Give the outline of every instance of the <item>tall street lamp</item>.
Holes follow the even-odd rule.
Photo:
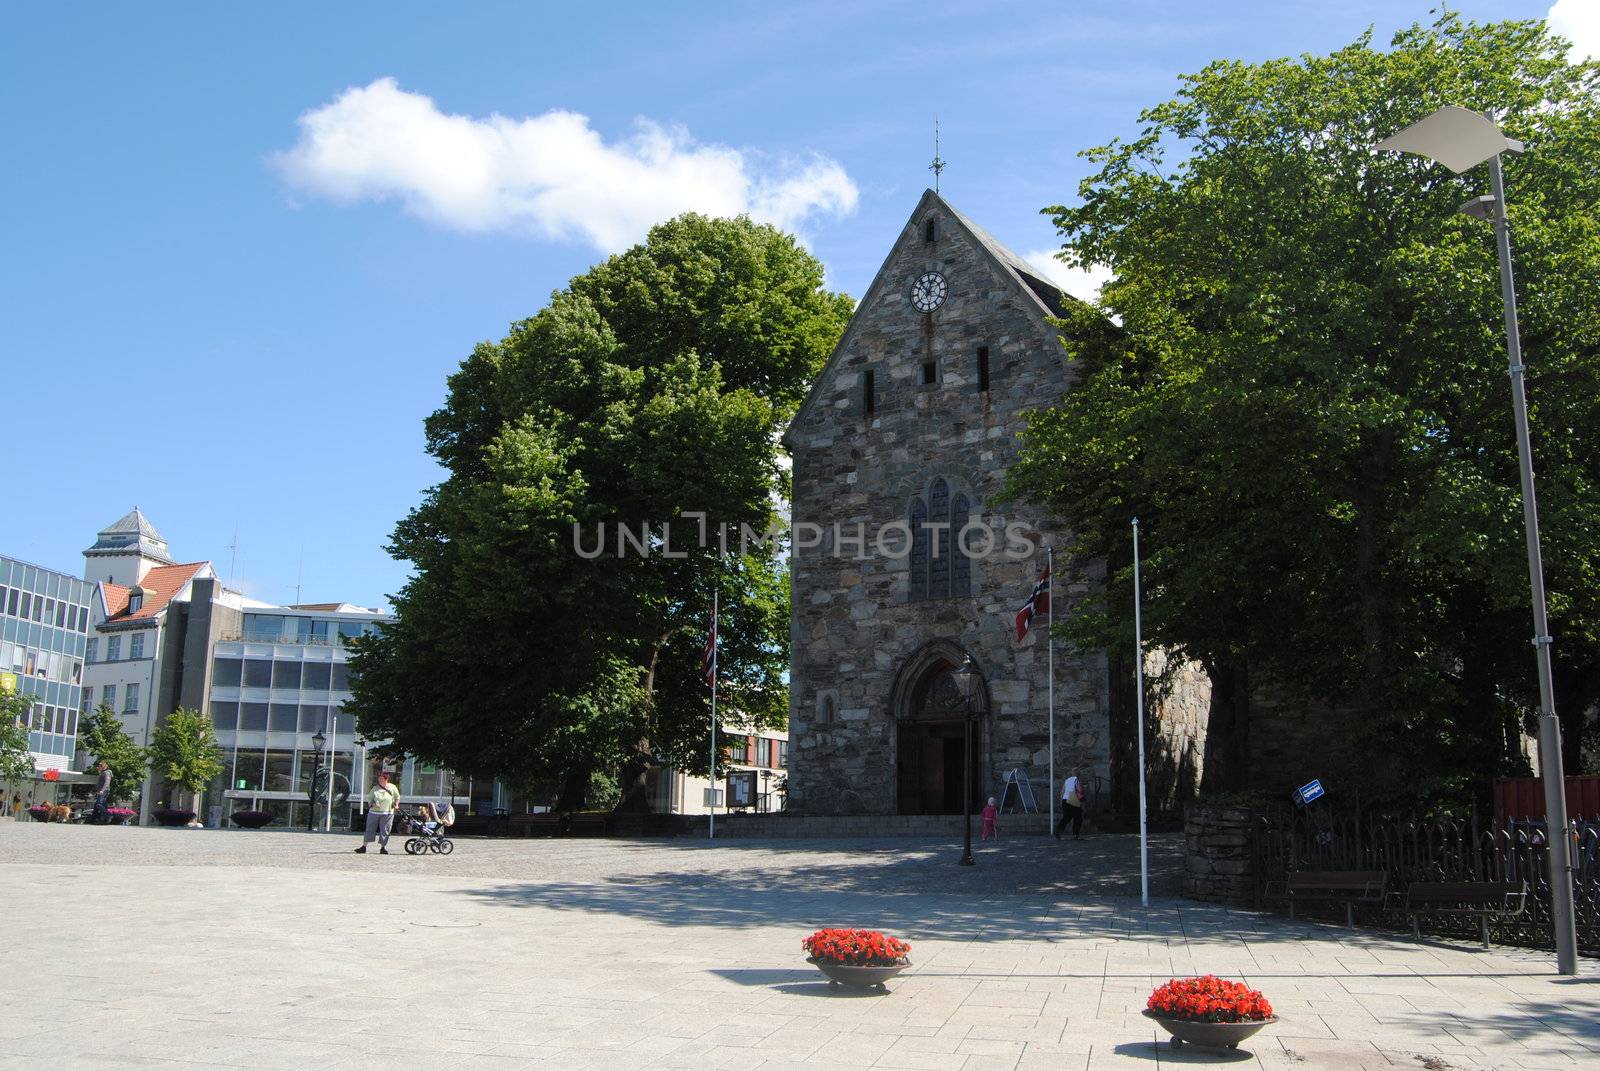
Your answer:
[[[972,701],[978,675],[978,669],[969,654],[960,666],[950,673],[964,701],[963,799],[964,829],[964,847],[959,866],[975,866],[975,861],[971,849],[972,815],[972,797],[971,788],[973,705]]]
[[[1523,152],[1522,142],[1507,137],[1490,119],[1467,109],[1448,105],[1377,144],[1375,148],[1417,154],[1433,159],[1459,174],[1488,161],[1493,195],[1475,198],[1460,207],[1461,212],[1493,223],[1496,236],[1520,470],[1535,635],[1532,641],[1535,648],[1541,707],[1539,743],[1540,771],[1546,805],[1552,913],[1559,972],[1568,976],[1577,974],[1577,950],[1560,725],[1555,713],[1552,668],[1536,504],[1521,353],[1501,158],[1501,152]]]
[[[312,738],[313,748],[313,764],[311,776],[308,786],[308,807],[307,832],[313,831],[315,820],[315,801],[317,779],[321,766],[322,751],[328,740],[320,730]]]

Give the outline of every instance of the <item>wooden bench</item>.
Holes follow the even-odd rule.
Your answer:
[[[567,835],[577,837],[602,837],[607,835],[607,826],[608,816],[603,814],[574,814],[568,816],[567,829]]]
[[[1291,919],[1295,917],[1295,905],[1299,902],[1325,902],[1342,903],[1346,907],[1347,925],[1354,929],[1354,906],[1358,903],[1381,903],[1385,900],[1388,876],[1386,871],[1301,871],[1290,874],[1274,889],[1270,885],[1266,894],[1270,897],[1285,899],[1289,902]]]
[[[1527,882],[1411,882],[1406,889],[1405,911],[1412,924],[1413,935],[1420,937],[1419,919],[1423,914],[1474,915],[1479,919],[1482,944],[1486,950],[1489,946],[1489,918],[1511,918],[1520,915],[1526,908]]]
[[[554,813],[545,812],[512,815],[510,819],[511,835],[525,837],[552,837],[560,835],[562,831],[562,816]]]

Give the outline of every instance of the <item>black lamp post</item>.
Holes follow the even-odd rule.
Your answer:
[[[326,736],[319,730],[313,737],[314,753],[311,777],[308,786],[308,808],[307,831],[313,831],[316,811],[315,788],[320,768],[323,749],[326,743]]]
[[[964,829],[964,847],[959,866],[975,866],[975,861],[971,849],[971,832],[972,804],[971,781],[973,712],[972,697],[979,671],[969,654],[960,666],[950,673],[963,699],[964,706],[963,799]]]

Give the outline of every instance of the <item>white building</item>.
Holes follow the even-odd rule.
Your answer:
[[[719,732],[718,745],[726,759],[728,771],[718,787],[720,792],[717,813],[738,812],[765,813],[783,810],[787,802],[788,733],[777,730],[752,731],[741,727],[728,727]],[[712,786],[709,779],[665,767],[650,769],[648,783],[652,810],[661,813],[696,815],[711,813],[705,792]]]

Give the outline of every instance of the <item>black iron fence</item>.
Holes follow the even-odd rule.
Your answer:
[[[1439,818],[1413,821],[1346,816],[1314,806],[1259,817],[1250,843],[1257,905],[1270,909],[1284,906],[1268,898],[1267,887],[1298,871],[1382,870],[1388,873],[1389,887],[1395,894],[1388,902],[1357,908],[1358,923],[1409,931],[1411,925],[1402,907],[1405,888],[1411,882],[1526,882],[1529,890],[1526,910],[1516,917],[1490,920],[1490,938],[1502,944],[1543,949],[1553,948],[1547,831],[1543,820],[1492,820]],[[1600,817],[1574,819],[1569,826],[1579,950],[1583,955],[1600,957]],[[1421,917],[1422,931],[1443,936],[1475,938],[1479,932],[1477,919],[1446,915]],[[1327,916],[1343,921],[1344,907],[1330,904]]]

